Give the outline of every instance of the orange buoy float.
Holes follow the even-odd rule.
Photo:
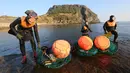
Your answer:
[[[69,42],[65,40],[56,40],[53,44],[52,46],[52,50],[55,56],[55,57],[60,58],[66,58],[70,53],[70,47],[71,49]]]
[[[81,36],[78,41],[78,44],[81,49],[86,50],[90,50],[91,49],[93,45],[93,41],[91,40],[92,39],[87,36]]]
[[[102,50],[107,50],[105,49],[109,48],[110,44],[110,40],[105,36],[100,35],[102,36],[97,36],[94,41],[95,46],[99,49]]]

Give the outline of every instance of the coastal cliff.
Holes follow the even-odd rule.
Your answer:
[[[100,21],[98,18],[97,14],[96,14],[89,9],[89,8],[84,5],[78,5],[74,4],[76,5],[55,5],[49,8],[48,12],[46,14],[40,15],[39,14],[38,24],[41,25],[66,25],[77,24],[81,24],[82,22],[82,16],[85,16],[87,19],[89,23],[99,23]],[[9,27],[9,24],[17,18],[18,17],[4,15],[2,16],[0,16],[0,29],[3,28]],[[82,15],[83,12],[85,15]],[[83,9],[85,10],[80,10]]]

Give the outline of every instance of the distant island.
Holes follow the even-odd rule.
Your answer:
[[[38,23],[42,25],[42,24],[45,25],[64,25],[68,24],[66,25],[71,24],[80,24],[82,23],[81,12],[81,8],[85,8],[85,13],[88,18],[89,23],[99,23],[100,21],[98,18],[97,14],[96,14],[89,9],[89,8],[84,5],[78,5],[74,4],[76,5],[55,5],[50,8],[49,9],[47,13],[42,15],[39,15]],[[2,16],[0,16],[0,27],[4,27],[4,26],[6,27],[10,23],[16,19],[18,17],[4,15]]]

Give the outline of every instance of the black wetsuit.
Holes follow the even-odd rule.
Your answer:
[[[84,26],[82,26],[81,30],[82,34],[82,36],[90,36],[88,34],[89,30],[90,32],[91,30],[88,25],[84,25]],[[87,29],[84,29],[84,27],[85,26]]]
[[[10,24],[10,28],[9,33],[15,35],[15,37],[18,33],[22,35],[23,37],[24,38],[20,40],[19,38],[20,48],[20,49],[22,53],[22,57],[23,56],[26,54],[25,49],[25,41],[30,41],[33,51],[34,52],[36,52],[36,44],[34,38],[34,34],[35,34],[35,35],[37,42],[41,42],[40,41],[38,32],[37,25],[36,23],[33,27],[29,28],[24,28],[20,25],[21,23],[21,18],[20,17],[18,18],[13,22]],[[16,26],[17,24],[17,29],[15,28]],[[24,20],[27,22],[27,19]],[[34,33],[33,35],[33,30],[34,32]]]
[[[82,36],[89,36],[88,33],[88,31],[91,31],[90,27],[85,23],[85,22],[89,22],[85,20],[87,20],[86,9],[87,8],[83,7],[81,9],[82,20],[83,18],[84,22],[83,24],[86,24],[82,26],[81,30],[82,34]],[[84,29],[84,26],[86,26],[87,29]]]
[[[114,41],[113,39],[114,43],[118,37],[118,33],[115,31],[117,26],[117,24],[114,25],[116,26],[110,26],[112,27],[108,26],[108,23],[106,21],[103,27],[104,31],[107,32],[105,31],[110,32],[114,35]],[[111,22],[111,21],[110,20],[110,22]]]

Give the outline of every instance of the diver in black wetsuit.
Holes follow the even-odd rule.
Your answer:
[[[81,8],[81,12],[83,23],[81,24],[84,24],[81,29],[82,35],[83,36],[90,36],[88,34],[89,30],[91,33],[92,31],[89,26],[88,24],[86,12],[86,8],[82,7],[84,8]]]
[[[27,61],[25,49],[25,41],[30,41],[32,48],[34,56],[35,62],[37,58],[36,49],[36,44],[34,38],[36,37],[38,48],[42,47],[40,45],[40,41],[38,31],[37,22],[36,24],[37,18],[38,18],[37,13],[32,10],[28,10],[25,12],[27,15],[28,16],[19,17],[14,21],[10,24],[10,31],[9,29],[8,33],[13,35],[17,37],[19,40],[20,48],[22,55],[22,61],[20,62],[24,63],[28,62]],[[17,25],[17,29],[15,28]],[[35,34],[35,36],[33,35]],[[34,31],[34,34],[33,33]]]
[[[118,38],[118,33],[114,30],[116,30],[117,24],[116,24],[114,15],[111,15],[109,20],[105,22],[104,27],[103,25],[104,33],[106,33],[111,32],[114,36],[114,40],[112,41],[116,43],[116,39]]]
[[[83,25],[81,29],[82,35],[83,36],[89,36],[88,32],[90,31],[91,33],[92,31],[88,25],[88,22],[86,20],[84,24],[86,25]]]

